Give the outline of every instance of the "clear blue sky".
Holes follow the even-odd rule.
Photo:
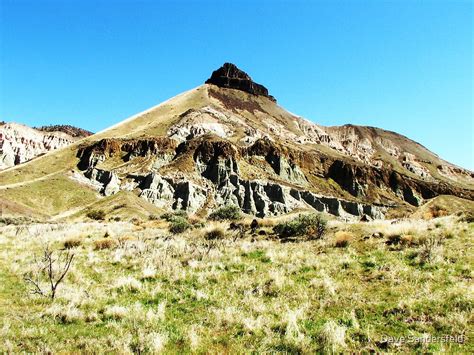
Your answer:
[[[399,132],[421,143],[445,159],[473,170],[473,66],[472,62],[473,10],[472,1],[362,1],[130,1],[120,0],[99,1],[79,0],[45,1],[0,0],[0,57],[0,120],[21,122],[29,125],[70,124],[98,131],[181,92],[202,84],[212,71],[226,61],[233,62],[246,71],[258,82],[263,83],[285,108],[323,125],[357,124],[374,126]]]

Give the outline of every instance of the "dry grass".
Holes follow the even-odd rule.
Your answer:
[[[334,243],[335,247],[340,248],[344,248],[348,246],[354,238],[354,234],[350,232],[344,231],[339,231],[335,233],[335,241]]]
[[[81,245],[82,243],[82,239],[78,237],[73,237],[64,241],[63,245],[65,249],[68,249],[75,248]]]
[[[115,248],[119,245],[119,241],[115,239],[109,238],[104,238],[94,241],[94,248],[97,250],[111,249]]]
[[[448,211],[437,205],[430,205],[428,211],[427,211],[423,213],[423,218],[426,220],[430,220],[436,218],[448,216]]]
[[[327,235],[319,240],[285,243],[269,238],[254,238],[249,231],[243,238],[232,239],[228,222],[215,222],[203,229],[192,229],[178,235],[170,235],[166,228],[156,228],[146,223],[146,228],[138,228],[129,222],[99,223],[7,225],[0,227],[0,282],[5,286],[0,293],[0,317],[7,320],[0,328],[0,350],[10,352],[109,352],[219,353],[272,352],[300,353],[373,351],[378,352],[473,352],[474,344],[469,338],[465,343],[383,343],[382,336],[435,336],[464,334],[470,325],[472,298],[469,291],[472,272],[474,226],[453,217],[443,217],[432,220],[377,221],[365,223],[345,223],[335,220],[329,222]],[[75,262],[54,302],[30,295],[21,280],[34,255],[46,244],[60,249],[69,238],[81,237],[82,245],[74,250]],[[216,229],[224,231],[230,235],[214,244],[204,238],[205,233]],[[96,243],[103,240],[117,242],[112,248],[96,249]],[[349,249],[334,248],[337,239],[350,240]],[[399,245],[387,245],[388,235],[400,235]]]
[[[223,228],[219,227],[208,230],[204,234],[204,239],[209,240],[220,240],[225,238],[226,237],[226,233]]]

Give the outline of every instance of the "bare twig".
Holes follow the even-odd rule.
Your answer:
[[[59,285],[63,280],[69,270],[73,260],[74,254],[67,252],[66,253],[60,252],[58,257],[54,259],[54,251],[50,250],[48,246],[46,246],[43,252],[43,256],[41,260],[34,259],[34,265],[36,270],[25,275],[24,278],[25,282],[32,285],[31,293],[43,296],[47,296],[48,292],[42,289],[41,284],[42,278],[46,280],[43,281],[49,284],[49,298],[54,299]],[[64,255],[64,259],[61,264],[61,256]]]

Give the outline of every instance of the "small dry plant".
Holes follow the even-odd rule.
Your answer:
[[[32,270],[24,275],[24,279],[26,283],[32,286],[31,292],[45,297],[55,298],[57,288],[64,279],[69,270],[73,260],[74,254],[67,251],[59,251],[57,254],[46,245],[40,258],[35,257]]]

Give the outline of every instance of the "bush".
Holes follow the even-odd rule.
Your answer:
[[[205,220],[201,219],[201,218],[194,216],[188,218],[189,223],[195,228],[201,228],[205,226],[206,226]]]
[[[63,246],[65,249],[69,249],[74,248],[80,246],[82,242],[81,239],[77,238],[71,238],[64,241]]]
[[[464,212],[466,213],[461,213],[460,220],[461,222],[474,223],[474,213],[472,212]]]
[[[220,207],[209,215],[209,219],[214,220],[237,220],[242,218],[240,208],[237,206],[233,205],[229,205],[229,206]]]
[[[151,214],[152,215],[148,215],[150,216],[148,217],[150,221],[158,220],[160,219],[159,216]]]
[[[118,241],[114,239],[108,238],[101,238],[103,239],[96,240],[94,243],[94,248],[97,250],[110,249],[114,248],[118,246]]]
[[[394,233],[396,234],[391,234],[387,236],[386,245],[396,245],[400,244],[401,240],[402,240],[402,236],[399,234]]]
[[[210,230],[205,233],[204,238],[207,240],[217,240],[224,239],[225,237],[225,233],[223,229],[221,228],[215,228],[211,230]]]
[[[139,218],[135,217],[131,219],[130,222],[135,225],[137,226],[141,224],[142,221]]]
[[[430,263],[435,261],[438,259],[442,259],[442,255],[441,240],[439,236],[431,235],[420,239],[420,249],[418,253],[419,261],[421,265]]]
[[[191,224],[186,219],[182,217],[176,216],[171,220],[169,230],[171,233],[176,234],[182,233],[188,229],[191,228]]]
[[[288,222],[280,223],[275,226],[273,230],[280,238],[284,239],[302,237],[309,240],[313,239],[317,239],[321,238],[324,234],[326,230],[327,226],[327,222],[321,215],[317,214],[312,214],[302,215],[302,214],[294,219]]]
[[[91,219],[96,220],[104,220],[105,218],[105,212],[102,210],[92,210],[88,212],[86,216]]]
[[[14,217],[16,218],[10,217],[0,217],[0,224],[11,225],[18,225],[30,223],[36,222],[35,221],[27,217]]]
[[[353,234],[349,232],[343,231],[337,231],[335,235],[335,247],[339,248],[343,248],[348,247],[353,238]]]
[[[188,217],[186,212],[182,210],[177,210],[179,211],[172,212],[168,212],[161,215],[161,218],[169,222],[172,222],[175,218],[179,217],[185,219],[189,218]]]

